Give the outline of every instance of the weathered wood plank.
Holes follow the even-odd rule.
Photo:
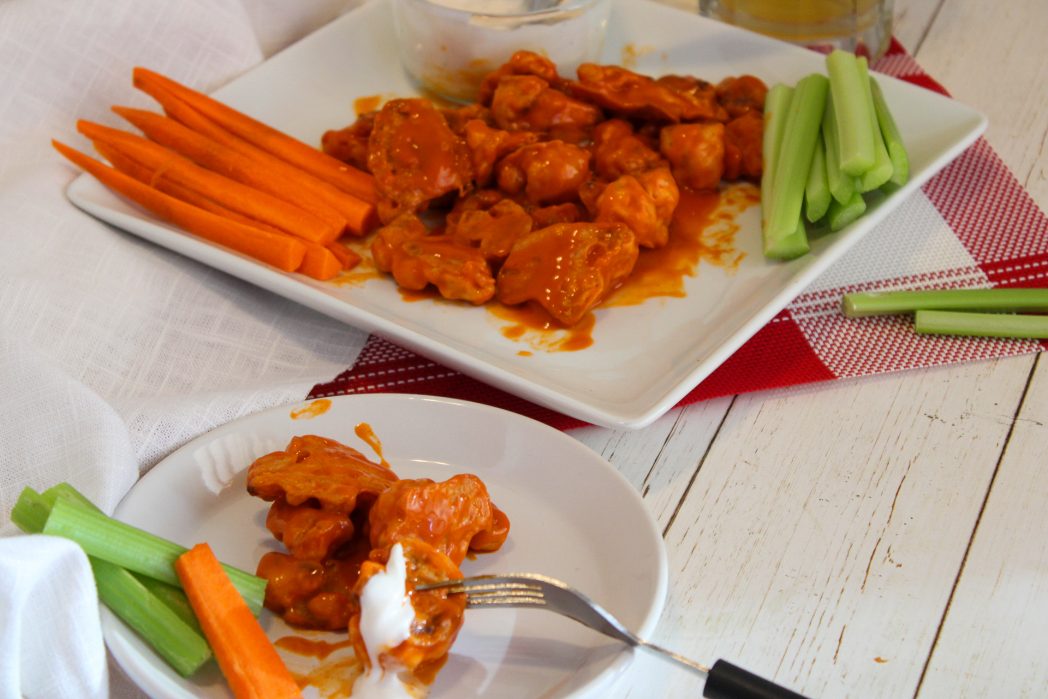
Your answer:
[[[1048,519],[1044,515],[1048,494],[1045,448],[1048,443],[1048,363],[1041,360],[1028,390],[999,467],[918,696],[984,697],[988,696],[1043,697],[1048,686],[1048,663],[1044,652],[1048,645]]]
[[[934,638],[1029,371],[1022,361],[1009,360],[737,397],[667,534],[671,579],[670,598],[655,640],[699,659],[728,658],[814,696],[897,696],[914,693]],[[650,673],[646,676],[630,674],[622,696],[682,696],[695,693],[696,679],[682,672]]]
[[[1048,666],[1043,653],[1048,644],[1048,522],[1043,515],[1048,495],[1048,481],[1044,478],[1045,446],[1048,442],[1048,363],[1039,359],[1004,452],[920,688],[920,697],[959,696],[1043,696],[1048,686]],[[969,0],[948,0],[923,44],[918,60],[947,84],[958,99],[980,107],[991,119],[987,138],[1043,210],[1048,206],[1048,92],[1043,86],[1043,77],[1048,71],[1048,59],[1043,50],[1043,33],[1028,28],[1048,26],[1048,6],[1038,2],[990,4]],[[979,50],[957,51],[961,43],[969,42],[974,26],[980,27]]]
[[[673,516],[716,434],[731,403],[731,398],[703,402],[672,411],[644,430],[629,430],[615,431],[593,428],[576,429],[572,434],[599,453],[625,475],[643,496],[661,530],[665,529]]]

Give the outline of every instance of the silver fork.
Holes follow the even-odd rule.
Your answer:
[[[642,639],[630,631],[615,617],[583,593],[556,579],[536,574],[515,574],[511,575],[483,575],[419,586],[417,590],[446,590],[451,594],[467,594],[467,608],[540,608],[566,616],[605,635],[634,647],[644,648],[706,678],[702,696],[712,699],[804,699],[801,695],[749,672],[723,660],[718,660],[710,667]]]

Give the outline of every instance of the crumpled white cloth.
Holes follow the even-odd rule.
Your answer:
[[[49,699],[53,697],[76,697],[92,699],[106,697],[106,651],[102,640],[96,590],[87,557],[79,546],[69,540],[48,536],[0,538],[0,649],[0,677],[4,678],[4,696]],[[61,624],[52,612],[54,608],[62,610]]]
[[[89,573],[70,568],[68,548],[19,537],[8,516],[22,487],[44,488],[68,480],[109,513],[141,474],[184,442],[218,425],[263,408],[302,400],[315,383],[330,380],[354,361],[367,334],[91,219],[66,201],[63,190],[79,173],[49,147],[52,137],[88,151],[91,147],[74,130],[78,117],[125,127],[109,110],[113,104],[153,107],[131,84],[131,68],[142,64],[205,91],[218,87],[357,4],[359,0],[3,0],[0,9],[0,261],[0,536],[0,571],[4,634],[0,632],[0,698],[46,696],[50,699],[141,695],[115,668],[107,690],[105,662],[85,650],[98,640],[97,624],[74,624],[66,601],[27,608],[16,603],[30,590],[63,592],[43,586],[60,566],[68,595],[94,589]],[[20,642],[5,631],[28,626],[58,629],[45,644]],[[82,688],[32,685],[60,674],[85,679]],[[16,577],[7,574],[7,565],[28,548],[29,562]],[[7,672],[8,667],[39,668],[40,674]]]

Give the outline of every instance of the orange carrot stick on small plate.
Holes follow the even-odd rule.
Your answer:
[[[194,546],[176,559],[175,569],[219,665],[236,699],[286,699],[301,696],[301,690],[258,621],[231,582],[209,545],[202,543]]]

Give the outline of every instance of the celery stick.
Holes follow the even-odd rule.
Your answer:
[[[93,502],[73,486],[67,482],[59,482],[46,490],[41,494],[49,501],[49,506],[53,506],[54,502],[59,498],[65,498],[82,505],[96,512],[102,513],[102,510],[96,506]]]
[[[806,253],[809,248],[806,236],[797,228],[801,217],[804,192],[824,109],[829,81],[821,74],[810,74],[797,82],[786,116],[782,138],[776,159],[766,225],[763,232],[763,244],[765,256],[780,259],[790,259]]]
[[[825,150],[822,137],[817,137],[815,143],[815,149],[805,190],[805,215],[808,221],[814,223],[819,221],[826,213],[832,196],[828,186]]]
[[[190,675],[211,656],[210,648],[199,631],[199,626],[184,594],[178,589],[153,581],[146,585],[118,566],[89,556],[100,600],[120,618],[143,637],[165,661],[184,676]],[[41,533],[56,500],[67,498],[98,511],[92,503],[68,484],[63,483],[53,487],[41,494],[28,487],[23,490],[12,511],[12,522],[28,533]],[[184,618],[175,608],[178,602],[177,595],[181,595],[189,612],[189,619]],[[160,590],[160,585],[177,594],[173,594]],[[164,594],[155,594],[151,587]]]
[[[40,533],[43,529],[50,512],[50,507],[42,495],[28,486],[23,489],[10,513],[10,520],[23,531],[27,533]]]
[[[63,498],[56,501],[42,533],[64,536],[77,542],[91,556],[97,557],[146,576],[174,585],[181,585],[173,567],[175,560],[186,548]],[[232,581],[256,616],[260,613],[267,581],[235,568],[222,564]]]
[[[906,313],[921,310],[1048,312],[1048,289],[1039,288],[1011,288],[1007,289],[954,289],[856,293],[843,295],[842,310],[845,316],[852,317]]]
[[[855,183],[855,178],[842,172],[840,168],[840,156],[838,144],[838,134],[832,94],[827,95],[827,103],[822,122],[822,137],[826,158],[827,182],[831,194],[839,203],[844,204],[850,201],[856,190]]]
[[[793,88],[781,83],[771,87],[766,94],[763,116],[762,158],[763,162],[761,181],[761,199],[762,231],[766,226],[772,192],[774,170],[782,138],[786,115],[793,92]]]
[[[838,133],[838,148],[841,170],[852,177],[860,176],[873,166],[875,157],[873,138],[873,113],[866,100],[864,85],[856,56],[844,50],[835,50],[826,57],[826,62]]]
[[[136,580],[166,606],[188,626],[198,633],[203,633],[200,627],[199,622],[193,610],[186,594],[182,589],[140,574],[132,573]]]
[[[180,588],[158,581],[143,575],[135,574],[136,579],[185,622],[190,627],[199,632],[199,625],[195,615],[185,594]],[[82,505],[98,513],[103,511],[73,486],[66,482],[60,482],[42,493],[43,499],[48,500],[47,509],[48,515],[56,499],[65,498]]]
[[[898,128],[877,81],[871,77],[870,84],[874,107],[880,130],[890,158],[892,162],[893,170],[890,182],[896,186],[901,186],[908,181],[909,171],[909,165],[908,154]]]
[[[915,329],[917,333],[989,337],[1038,339],[1048,339],[1048,317],[1044,316],[928,310],[918,310],[915,315]]]
[[[874,164],[859,178],[860,182],[859,189],[864,192],[873,191],[889,181],[892,175],[893,165],[880,130],[872,95],[871,78],[869,74],[867,61],[865,57],[858,57],[857,62],[863,84],[865,97],[868,111],[871,116],[870,125],[874,148]]]
[[[213,656],[206,639],[186,623],[130,573],[119,566],[97,558],[90,558],[100,600],[117,616],[140,635],[164,660],[183,676],[189,677]]]
[[[830,203],[827,215],[829,226],[831,231],[837,231],[846,226],[861,216],[866,210],[866,203],[862,196],[859,192],[855,192],[850,200],[846,203],[842,204],[834,199]]]

